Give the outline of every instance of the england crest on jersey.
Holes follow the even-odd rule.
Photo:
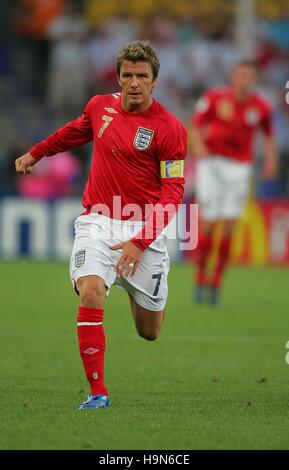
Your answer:
[[[248,125],[255,126],[259,123],[261,117],[258,109],[252,108],[250,108],[245,111],[245,121]]]
[[[147,150],[150,147],[151,143],[154,133],[154,131],[152,130],[141,127],[139,127],[136,134],[134,141],[134,145],[138,150],[143,151]]]

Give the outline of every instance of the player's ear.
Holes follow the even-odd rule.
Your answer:
[[[121,88],[120,78],[119,73],[117,76],[118,83]]]
[[[153,79],[152,82],[152,88],[153,90],[155,86],[156,86],[158,78],[157,77]]]

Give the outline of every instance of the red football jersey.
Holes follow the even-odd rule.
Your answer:
[[[121,94],[99,95],[92,98],[88,103],[80,117],[72,121],[41,142],[35,145],[30,151],[31,155],[38,160],[44,156],[50,156],[87,143],[94,140],[93,155],[89,177],[83,194],[83,204],[86,209],[86,213],[99,209],[100,205],[108,207],[108,213],[101,211],[106,216],[121,219],[131,218],[132,214],[123,212],[124,207],[130,204],[137,204],[141,210],[138,220],[145,220],[145,205],[160,203],[164,205],[171,203],[177,208],[183,197],[184,178],[177,172],[170,172],[169,168],[175,160],[184,160],[187,150],[187,131],[180,121],[155,100],[147,111],[140,113],[125,112],[121,104]],[[149,243],[137,239],[136,244],[143,249],[151,243],[152,238]],[[119,196],[120,206],[118,212],[113,202],[115,196]],[[160,161],[164,161],[163,173],[161,178]],[[153,239],[159,234],[154,230]]]
[[[272,110],[270,104],[262,97],[256,93],[252,93],[247,100],[243,101],[237,100],[231,88],[228,87],[224,88],[218,88],[209,90],[198,102],[196,107],[196,111],[193,118],[193,125],[204,128],[205,130],[205,143],[211,155],[217,155],[227,157],[242,162],[247,163],[252,161],[252,145],[254,133],[257,129],[261,129],[265,134],[269,136],[273,133],[272,118]]]

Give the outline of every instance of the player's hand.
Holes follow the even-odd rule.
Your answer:
[[[127,277],[131,275],[134,275],[144,253],[138,248],[130,241],[125,241],[127,242],[122,242],[118,244],[111,246],[110,249],[115,250],[122,249],[122,254],[115,267],[116,272],[118,277]]]
[[[36,164],[37,160],[33,158],[31,154],[27,153],[15,160],[15,164],[16,172],[19,174],[24,174],[24,175],[32,173],[33,171],[32,167]]]

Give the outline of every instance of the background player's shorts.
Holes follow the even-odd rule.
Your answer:
[[[108,247],[132,238],[142,229],[143,222],[114,220],[96,213],[77,217],[75,224],[75,240],[72,252],[70,266],[70,274],[73,285],[75,286],[79,278],[88,275],[96,275],[104,279],[108,294],[110,288],[113,284],[127,291],[139,305],[149,310],[160,311],[164,309],[167,298],[167,278],[170,263],[164,236],[160,235],[145,251],[134,275],[127,278],[117,278],[114,267],[121,255],[122,250],[112,250]]]
[[[220,156],[213,156],[199,160],[197,163],[196,174],[196,195],[197,201],[200,205],[200,209],[201,217],[206,220],[211,221],[222,219],[235,219],[240,217],[246,203],[249,192],[249,186],[251,171],[251,165],[242,163]]]

